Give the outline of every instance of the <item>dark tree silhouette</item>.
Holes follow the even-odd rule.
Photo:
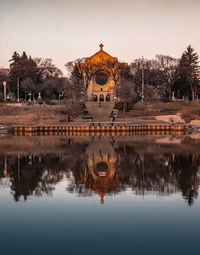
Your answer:
[[[198,55],[191,46],[190,44],[182,55],[178,68],[178,73],[182,84],[188,86],[191,92],[193,101],[197,99],[198,99],[198,91],[199,83],[198,76],[199,66],[198,68],[199,59]]]

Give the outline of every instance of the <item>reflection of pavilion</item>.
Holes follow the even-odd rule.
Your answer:
[[[105,194],[115,190],[118,187],[119,183],[118,175],[116,173],[115,164],[116,160],[116,156],[114,150],[107,137],[101,137],[101,139],[97,138],[93,140],[93,141],[88,147],[86,151],[87,163],[87,168],[88,176],[86,185],[88,189],[89,189],[100,195],[102,204],[104,201],[104,196]]]

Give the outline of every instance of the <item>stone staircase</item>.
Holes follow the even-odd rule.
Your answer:
[[[93,121],[97,122],[100,121],[109,121],[110,116],[114,107],[114,102],[103,102],[99,103],[99,102],[88,101],[86,104],[86,107],[88,111],[89,115],[93,117]]]

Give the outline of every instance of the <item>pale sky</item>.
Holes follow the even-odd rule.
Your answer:
[[[77,58],[85,57],[89,57],[99,50],[98,44],[104,43],[104,50],[121,61],[129,63],[135,59],[143,56],[146,58],[154,58],[156,54],[170,55],[174,57],[180,57],[182,53],[190,43],[195,50],[200,56],[200,0],[0,0],[0,67],[8,67],[10,58],[15,50],[21,54],[24,51],[33,57],[52,58],[54,63],[63,71],[65,70],[64,64]]]

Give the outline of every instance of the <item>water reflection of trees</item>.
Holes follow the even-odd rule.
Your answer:
[[[3,159],[3,161],[1,157],[1,165],[5,163],[5,159],[7,162],[7,166],[6,175],[9,176],[11,185],[10,187],[13,195],[17,202],[21,196],[26,200],[28,196],[33,195],[40,196],[44,193],[50,195],[54,188],[53,184],[57,182],[63,178],[63,169],[65,169],[65,166],[58,156],[54,155],[40,156],[35,156],[31,155],[27,156],[20,156],[9,156]]]
[[[199,182],[198,171],[200,168],[200,159],[199,154],[185,154],[166,152],[160,153],[159,150],[151,153],[143,152],[138,153],[133,146],[124,145],[115,147],[116,160],[114,166],[114,173],[111,178],[106,178],[108,175],[102,177],[94,176],[88,167],[87,160],[88,154],[81,162],[77,162],[77,166],[72,169],[74,177],[74,183],[70,187],[70,191],[74,191],[84,195],[88,195],[94,192],[101,196],[101,201],[103,201],[102,197],[106,194],[115,194],[131,187],[135,194],[140,195],[154,194],[155,195],[169,195],[179,191],[181,191],[183,196],[190,206],[198,195]]]
[[[5,156],[3,155],[0,156],[0,183],[1,187],[5,187],[5,180],[10,180],[6,182],[10,188],[14,198],[18,202],[21,196],[26,200],[28,196],[34,195],[37,196],[47,195],[51,195],[53,190],[55,189],[55,185],[60,181],[67,175],[74,164],[74,158],[78,158],[78,154],[84,154],[84,145],[73,144],[73,142],[69,142],[65,147],[65,152],[61,154],[55,152],[46,154],[42,152],[39,152],[38,155],[34,155],[30,154],[26,155],[26,152],[17,155],[9,154]]]
[[[197,198],[198,194],[198,190],[200,182],[199,183],[200,179],[198,177],[198,170],[200,170],[200,156],[198,155],[193,155],[190,154],[186,155],[174,155],[173,158],[171,166],[175,174],[175,176],[179,186],[179,188],[182,192],[183,197],[187,200],[190,205],[192,204],[194,199]]]
[[[145,195],[143,194],[152,192],[160,195],[164,195],[168,194],[173,193],[177,190],[177,183],[174,177],[174,174],[171,168],[171,159],[169,155],[161,154],[138,154],[128,147],[123,149],[123,151],[119,148],[119,156],[124,159],[120,161],[119,160],[118,171],[123,171],[126,175],[128,171],[128,176],[127,176],[129,183],[133,190],[138,194]],[[126,158],[125,154],[129,155]]]
[[[170,193],[174,193],[181,189],[183,197],[187,200],[188,204],[192,204],[194,199],[198,196],[199,180],[198,175],[198,171],[200,167],[200,159],[199,155],[194,155],[190,154],[186,155],[180,154],[170,154],[166,153],[162,154],[157,153],[153,154],[138,154],[130,147],[117,148],[118,161],[117,170],[120,177],[120,183],[128,183],[137,194],[144,195],[147,193],[152,193],[162,195],[169,195]]]
[[[159,149],[152,152],[148,152],[141,150],[138,152],[135,146],[126,145],[120,146],[100,141],[99,142],[93,141],[93,145],[72,143],[65,145],[65,150],[61,153],[40,153],[36,155],[31,154],[27,155],[20,154],[16,155],[0,155],[0,187],[9,186],[16,202],[23,196],[25,200],[29,195],[41,196],[45,194],[51,195],[57,183],[72,174],[73,178],[70,179],[70,183],[66,189],[70,192],[75,192],[80,195],[87,196],[97,192],[101,198],[102,203],[105,195],[116,194],[129,188],[131,188],[135,194],[140,195],[154,194],[155,195],[169,195],[181,191],[183,196],[190,206],[198,195],[199,181],[200,158],[199,154],[186,154],[166,152],[159,152]]]

